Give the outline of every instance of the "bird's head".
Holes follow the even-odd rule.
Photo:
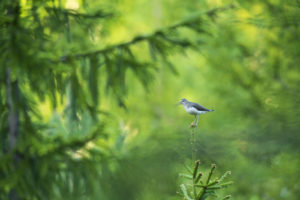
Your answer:
[[[183,104],[183,105],[187,102],[189,102],[184,98],[182,99],[181,99],[179,103],[178,104],[178,105]]]

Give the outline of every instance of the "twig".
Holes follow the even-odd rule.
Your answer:
[[[202,199],[206,193],[206,191],[208,188],[210,179],[211,179],[213,172],[216,167],[216,165],[214,164],[212,164],[211,169],[208,176],[206,181],[206,185],[201,186],[203,187],[201,191],[198,196],[198,200],[202,200]]]

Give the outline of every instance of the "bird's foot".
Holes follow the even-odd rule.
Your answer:
[[[193,122],[192,122],[190,126],[190,128],[194,128],[198,126]]]

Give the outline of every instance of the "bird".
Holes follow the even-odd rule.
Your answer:
[[[190,114],[195,116],[195,118],[191,125],[191,127],[194,127],[198,125],[199,116],[200,114],[204,114],[208,112],[212,112],[215,110],[209,109],[208,109],[196,103],[188,101],[187,99],[183,98],[183,100],[182,98],[178,104],[178,105],[182,104],[187,112]]]

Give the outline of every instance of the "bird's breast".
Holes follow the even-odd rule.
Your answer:
[[[200,111],[193,107],[191,107],[185,106],[185,110],[189,113],[193,115],[205,114],[207,111]]]

